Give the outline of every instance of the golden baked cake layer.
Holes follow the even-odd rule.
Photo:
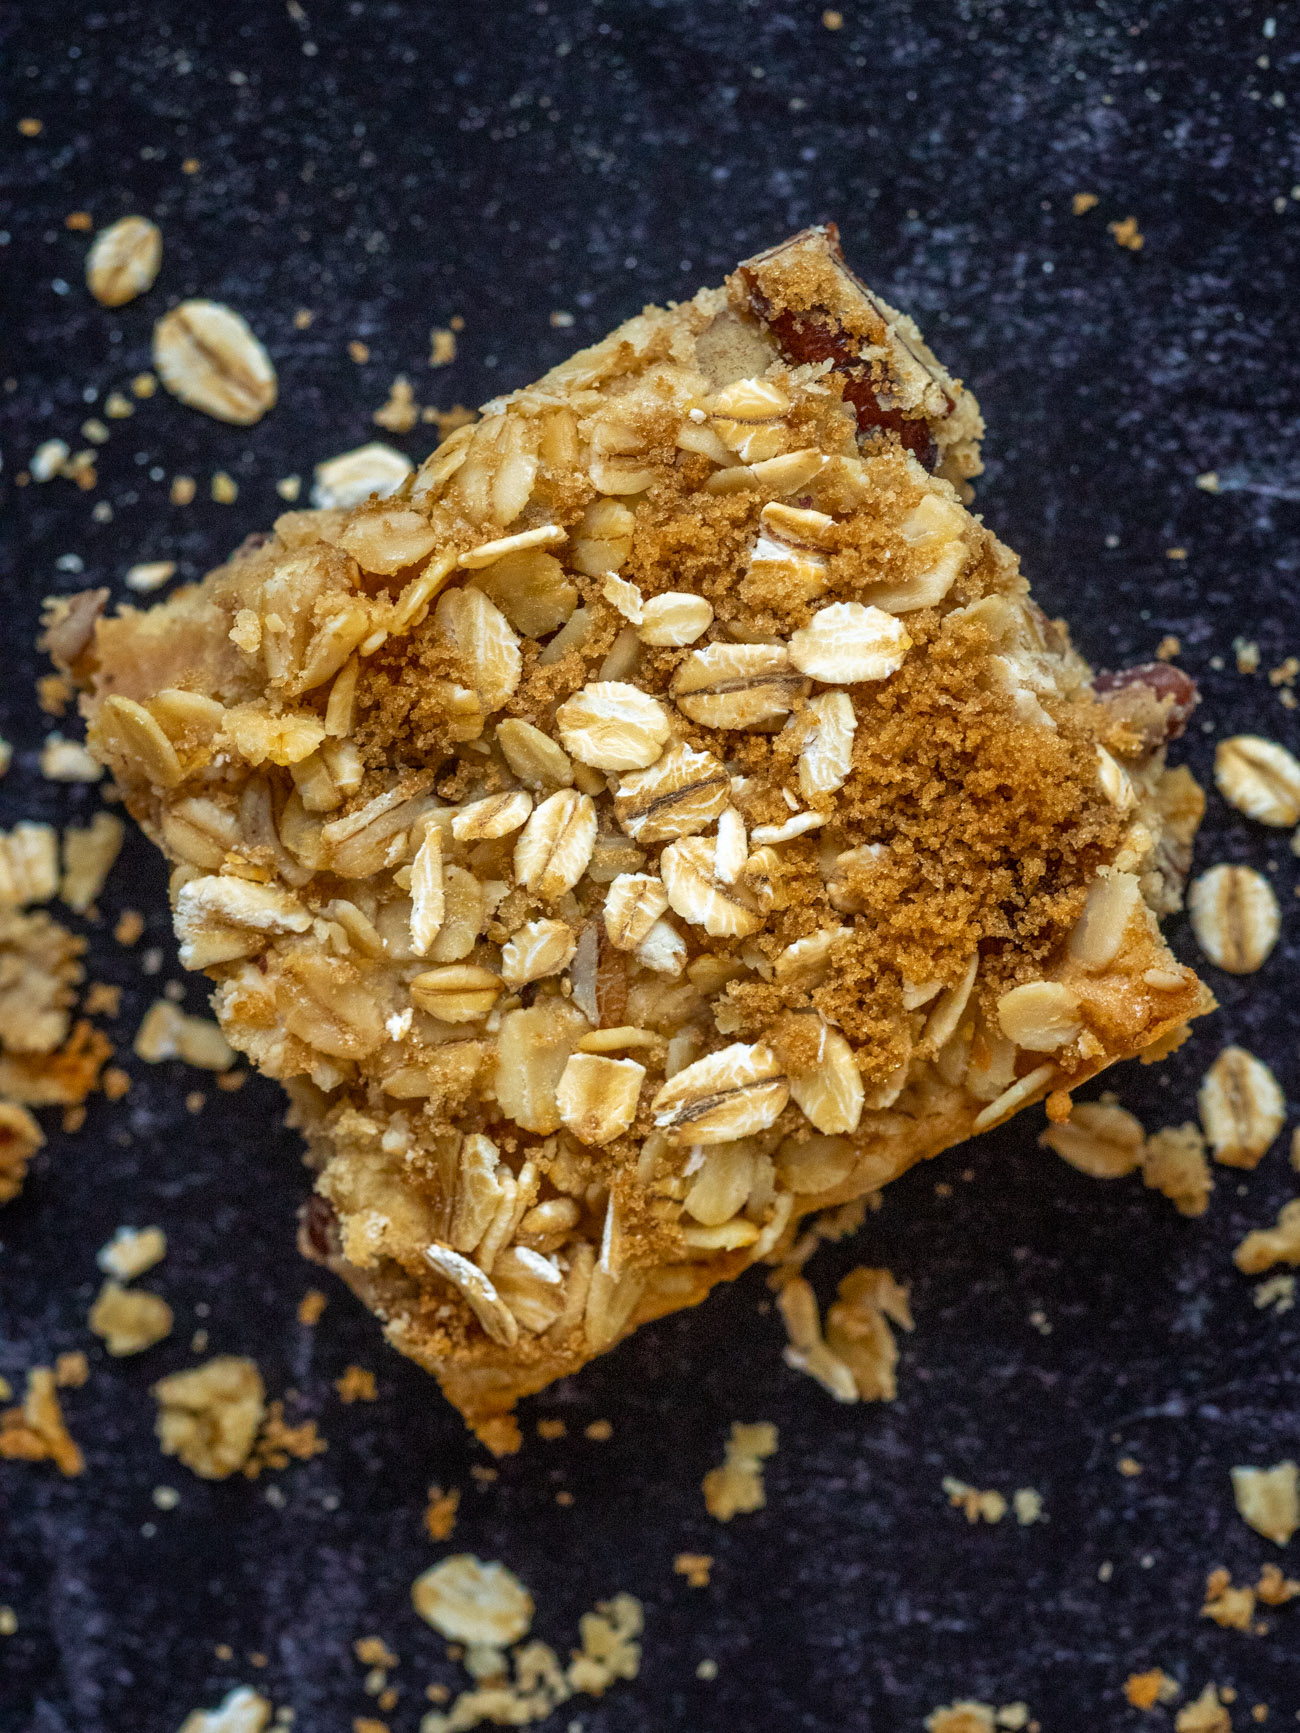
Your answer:
[[[872,296],[845,268],[833,230],[813,229],[741,265],[724,288],[640,316],[452,434],[395,496],[346,510],[290,511],[204,580],[150,609],[97,618],[102,592],[54,607],[49,647],[83,683],[90,738],[138,820],[174,864],[171,891],[183,963],[209,973],[224,1034],[288,1091],[316,1176],[304,1247],[347,1279],[494,1449],[514,1448],[513,1402],[789,1244],[806,1212],[849,1201],[1045,1095],[1059,1118],[1072,1088],[1116,1060],[1169,1047],[1210,996],[1165,947],[1156,918],[1176,906],[1203,800],[1188,772],[1164,764],[1195,696],[1188,680],[1160,665],[1098,680],[1032,601],[1013,555],[964,507],[983,429],[974,399],[941,368],[910,321]]]

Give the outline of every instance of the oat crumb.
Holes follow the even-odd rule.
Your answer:
[[[445,366],[455,361],[457,352],[457,339],[452,329],[444,328],[434,328],[430,334],[430,349],[429,365],[435,368]]]
[[[995,1524],[1001,1521],[1005,1515],[1008,1507],[1006,1498],[995,1490],[981,1491],[951,1476],[944,1476],[942,1483],[942,1489],[952,1506],[962,1510],[968,1522],[973,1524],[981,1520],[989,1524]]]
[[[297,1312],[298,1323],[311,1328],[318,1322],[327,1305],[327,1297],[320,1289],[312,1288],[306,1291],[300,1300]]]
[[[1145,238],[1139,229],[1136,217],[1131,215],[1120,221],[1112,222],[1107,225],[1109,231],[1120,246],[1131,251],[1140,251],[1144,245]]]
[[[1176,635],[1168,634],[1161,639],[1156,648],[1155,653],[1156,659],[1165,662],[1173,660],[1181,654],[1181,641]]]
[[[1258,1533],[1279,1545],[1286,1545],[1300,1526],[1300,1479],[1295,1461],[1286,1459],[1271,1467],[1235,1466],[1230,1470],[1236,1507],[1243,1520]]]
[[[567,1427],[565,1422],[558,1418],[545,1418],[538,1421],[537,1426],[537,1433],[540,1438],[547,1441],[553,1441],[565,1437],[567,1433]]]
[[[435,1483],[429,1488],[427,1505],[424,1516],[424,1526],[430,1538],[437,1543],[448,1540],[454,1531],[461,1497],[459,1489],[454,1488],[445,1490]]]
[[[359,365],[367,363],[370,358],[370,349],[364,342],[354,339],[347,344],[347,353],[354,363]]]
[[[1221,1696],[1214,1683],[1206,1685],[1200,1696],[1180,1710],[1174,1721],[1175,1733],[1232,1733],[1230,1717],[1225,1706],[1236,1695],[1225,1688]]]
[[[220,504],[233,504],[238,498],[238,484],[226,471],[216,471],[212,477],[210,490],[213,501]]]
[[[597,1419],[587,1425],[584,1429],[584,1436],[591,1441],[600,1442],[609,1441],[613,1435],[613,1427],[611,1422],[606,1419]]]
[[[843,27],[844,19],[840,11],[832,9],[827,9],[822,12],[821,21],[825,29],[832,32],[838,31]]]
[[[372,1402],[376,1400],[377,1394],[375,1373],[356,1364],[350,1364],[345,1370],[342,1376],[335,1381],[335,1388],[341,1400],[347,1405],[359,1401]]]
[[[34,1366],[29,1370],[23,1405],[0,1412],[0,1458],[37,1462],[51,1459],[64,1477],[75,1477],[84,1471],[84,1456],[68,1432],[57,1393],[55,1372],[50,1367]]]
[[[1180,1693],[1177,1681],[1158,1667],[1143,1673],[1132,1674],[1125,1680],[1123,1688],[1125,1697],[1130,1706],[1144,1710],[1153,1708],[1160,1704],[1174,1701]]]
[[[309,1419],[295,1426],[287,1424],[283,1417],[284,1403],[277,1399],[270,1402],[252,1451],[241,1467],[247,1478],[257,1478],[262,1469],[279,1470],[287,1467],[291,1459],[306,1461],[327,1450],[328,1442],[318,1436],[316,1421]]]
[[[231,1690],[218,1707],[212,1710],[194,1710],[182,1723],[179,1733],[264,1733],[272,1714],[272,1704],[246,1685]],[[225,1658],[233,1658],[228,1650]]]
[[[764,1507],[766,1502],[762,1462],[776,1452],[778,1445],[778,1430],[771,1422],[744,1423],[734,1422],[725,1449],[725,1463],[707,1472],[701,1484],[707,1511],[719,1521],[728,1522],[738,1513],[751,1513]]]
[[[74,1388],[84,1386],[89,1376],[89,1363],[84,1352],[79,1349],[62,1353],[57,1357],[54,1368],[54,1378],[56,1386]]]
[[[144,919],[140,913],[132,909],[127,909],[122,911],[115,925],[113,935],[116,942],[125,949],[137,943],[145,929]]]
[[[714,1560],[712,1555],[684,1552],[676,1555],[673,1566],[674,1572],[684,1577],[691,1588],[707,1588],[710,1583],[710,1573]]]
[[[353,1651],[358,1661],[364,1666],[391,1669],[399,1665],[399,1656],[391,1651],[381,1637],[374,1635],[356,1639],[353,1644]]]
[[[1072,214],[1079,216],[1085,214],[1096,206],[1099,202],[1099,196],[1091,192],[1077,192],[1072,195],[1071,204]]]

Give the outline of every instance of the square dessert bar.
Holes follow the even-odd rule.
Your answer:
[[[803,1215],[853,1199],[1044,1096],[1059,1117],[1073,1088],[1119,1058],[1168,1050],[1211,999],[1164,945],[1156,917],[1177,907],[1203,799],[1187,771],[1164,763],[1196,696],[1186,677],[1162,664],[1098,679],[1031,599],[1011,553],[965,507],[983,425],[974,398],[938,364],[913,324],[856,281],[830,228],[802,232],[681,306],[648,310],[449,436],[396,495],[346,510],[290,511],[206,578],[148,610],[102,615],[103,592],[52,605],[46,642],[83,686],[89,741],[168,860],[182,963],[209,972],[226,1037],[287,1089],[315,1177],[303,1248],[345,1277],[494,1450],[516,1447],[515,1401],[791,1243]]]

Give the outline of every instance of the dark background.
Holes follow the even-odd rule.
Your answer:
[[[838,219],[851,260],[976,388],[991,426],[978,504],[1097,665],[1144,658],[1172,631],[1207,700],[1181,749],[1207,777],[1215,736],[1250,729],[1296,745],[1297,725],[1264,674],[1300,645],[1297,606],[1297,9],[1284,5],[843,2],[843,29],[824,28],[819,5],[710,0],[596,4],[169,3],[96,7],[0,4],[0,426],[5,670],[2,728],[21,750],[0,791],[0,818],[85,815],[98,796],[40,782],[32,641],[41,596],[120,579],[132,561],[173,557],[193,577],[282,509],[273,482],[363,441],[397,371],[441,408],[520,384],[648,301],[682,296],[803,223]],[[911,1729],[954,1696],[1027,1701],[1048,1732],[1172,1725],[1124,1706],[1125,1675],[1161,1664],[1194,1695],[1211,1678],[1284,1723],[1300,1708],[1300,1602],[1270,1613],[1267,1637],[1220,1630],[1198,1616],[1205,1572],[1220,1563],[1248,1582],[1277,1551],[1235,1517],[1227,1468],[1300,1451],[1298,1316],[1258,1310],[1229,1253],[1297,1188],[1281,1141],[1251,1176],[1220,1169],[1209,1215],[1189,1223],[1137,1180],[1092,1183],[1036,1147],[1039,1111],[893,1185],[857,1240],[824,1249],[810,1272],[824,1304],[853,1263],[887,1263],[911,1288],[918,1329],[904,1346],[898,1403],[842,1408],[780,1363],[782,1332],[759,1272],[522,1406],[526,1446],[483,1485],[469,1471],[489,1465],[425,1375],[392,1354],[346,1292],[297,1260],[293,1217],[308,1184],[272,1085],[228,1096],[182,1066],[141,1067],[128,1041],[161,982],[177,978],[159,860],[133,837],[89,930],[93,977],[123,983],[128,1100],[92,1103],[84,1131],[51,1140],[0,1226],[0,1368],[18,1388],[27,1365],[85,1347],[93,1376],[64,1403],[88,1471],[66,1483],[48,1465],[0,1464],[0,1595],[20,1624],[0,1645],[0,1728],[43,1733],[164,1733],[242,1680],[295,1709],[297,1733],[335,1733],[369,1712],[351,1640],[377,1630],[401,1656],[393,1733],[415,1733],[427,1682],[465,1683],[408,1603],[410,1580],[440,1554],[420,1528],[430,1481],[464,1491],[453,1547],[508,1562],[537,1596],[536,1632],[566,1654],[584,1608],[622,1588],[646,1603],[641,1677],[557,1713],[592,1733]],[[169,304],[200,293],[245,313],[276,359],[281,404],[252,430],[224,427],[160,395],[111,427],[95,490],[15,484],[40,440],[67,437],[148,362],[151,324]],[[1210,979],[1224,1007],[1169,1064],[1107,1078],[1150,1128],[1193,1117],[1196,1079],[1226,1039],[1242,1039],[1297,1088],[1295,863],[1285,834],[1250,824],[1212,794],[1197,861],[1248,860],[1276,875],[1286,936],[1258,976]],[[266,1480],[207,1485],[157,1453],[149,1384],[184,1364],[197,1326],[217,1350],[253,1354],[292,1418],[317,1417],[329,1453]],[[173,1338],[140,1358],[112,1363],[85,1328],[98,1248],[120,1222],[166,1227],[168,1260],[143,1280],[177,1309]],[[166,240],[161,278],[148,297],[109,312],[87,294],[71,211],[155,216]],[[736,1418],[779,1423],[765,1510],[722,1527],[706,1516],[698,1485]],[[1047,1523],[970,1528],[940,1493],[941,1476],[1044,1495]],[[379,1402],[341,1407],[331,1383],[352,1360],[378,1371]],[[457,313],[466,320],[455,365],[430,372],[427,334]],[[679,1549],[716,1555],[712,1587],[693,1591],[670,1568]],[[108,936],[122,906],[148,911],[149,935],[130,953]],[[300,1294],[323,1281],[330,1305],[314,1332],[295,1322]],[[1258,638],[1262,672],[1237,674],[1230,641]],[[1146,247],[1123,250],[1106,226],[1133,214]],[[207,498],[217,468],[240,482],[235,506]],[[168,504],[174,473],[199,479],[193,506]],[[569,1421],[565,1442],[535,1437],[543,1416]],[[434,441],[426,427],[396,442],[418,458]],[[149,944],[166,958],[152,982],[139,973]],[[608,1444],[581,1436],[596,1417],[614,1423]],[[178,1509],[153,1507],[157,1484],[179,1489]]]

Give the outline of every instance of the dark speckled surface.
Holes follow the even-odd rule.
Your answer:
[[[0,818],[84,814],[95,797],[40,783],[31,637],[41,595],[121,579],[133,560],[171,558],[194,576],[278,511],[274,481],[362,440],[395,372],[442,408],[521,383],[648,300],[682,295],[789,229],[835,217],[852,261],[977,389],[991,426],[980,506],[1097,664],[1144,658],[1172,630],[1207,699],[1184,746],[1205,773],[1216,735],[1252,729],[1296,745],[1297,724],[1265,677],[1235,672],[1233,635],[1257,638],[1265,671],[1300,647],[1296,310],[1296,9],[1249,4],[844,3],[843,29],[824,29],[818,4],[356,4],[35,5],[0,5],[0,428],[5,668],[2,729],[20,751],[0,790]],[[128,1060],[133,1092],[50,1144],[0,1225],[0,1371],[85,1347],[93,1373],[65,1402],[88,1472],[63,1483],[48,1465],[0,1464],[0,1596],[19,1624],[0,1644],[0,1727],[7,1733],[164,1733],[244,1680],[295,1711],[297,1733],[336,1733],[373,1710],[349,1644],[378,1631],[401,1656],[393,1733],[415,1733],[426,1683],[459,1678],[408,1602],[409,1581],[437,1555],[419,1521],[430,1481],[464,1489],[455,1545],[509,1562],[536,1593],[536,1632],[564,1652],[585,1606],[622,1588],[646,1603],[645,1661],[638,1680],[559,1712],[591,1733],[918,1731],[928,1710],[957,1696],[1027,1702],[1046,1731],[1171,1726],[1123,1705],[1124,1676],[1160,1664],[1190,1690],[1231,1685],[1238,1729],[1261,1702],[1285,1725],[1300,1707],[1300,1603],[1269,1613],[1267,1636],[1220,1630],[1198,1616],[1204,1572],[1221,1563],[1245,1581],[1279,1552],[1235,1518],[1227,1468],[1300,1450],[1297,1315],[1257,1310],[1229,1252],[1296,1189],[1282,1140],[1249,1176],[1221,1170],[1209,1215],[1191,1223],[1134,1180],[1094,1184],[1035,1148],[1036,1113],[896,1184],[856,1241],[825,1249],[812,1271],[824,1301],[853,1262],[886,1263],[911,1286],[918,1329],[905,1344],[897,1404],[842,1408],[780,1364],[781,1328],[755,1275],[524,1406],[527,1445],[488,1485],[460,1422],[337,1285],[314,1332],[294,1320],[314,1273],[293,1252],[294,1213],[307,1184],[273,1087],[257,1082],[187,1113],[194,1074]],[[15,484],[39,441],[64,436],[148,362],[150,325],[168,303],[199,292],[245,312],[277,360],[281,406],[251,431],[222,427],[160,396],[112,427],[95,490]],[[191,1359],[195,1328],[218,1350],[254,1354],[293,1415],[317,1418],[329,1452],[265,1481],[205,1485],[157,1454],[148,1385]],[[1273,874],[1285,913],[1284,941],[1257,977],[1212,979],[1224,1007],[1169,1064],[1110,1080],[1150,1127],[1192,1116],[1196,1078],[1224,1040],[1241,1038],[1297,1088],[1296,864],[1287,842],[1212,801],[1197,861],[1248,860]],[[88,930],[95,977],[123,984],[122,1044],[160,982],[177,979],[158,860],[134,838]],[[174,1337],[139,1359],[111,1363],[85,1329],[97,1248],[121,1221],[165,1226],[169,1258],[145,1280],[177,1309]],[[112,313],[87,297],[70,211],[155,214],[166,236],[163,272],[150,296]],[[765,1511],[721,1527],[705,1516],[698,1485],[735,1417],[780,1424]],[[944,1473],[983,1487],[1039,1489],[1048,1521],[970,1528],[939,1492]],[[331,1382],[353,1360],[378,1372],[379,1401],[342,1407]],[[459,311],[467,320],[454,366],[430,373],[427,333]],[[670,1568],[678,1550],[715,1554],[712,1587],[691,1591]],[[123,906],[148,911],[148,938],[125,953],[107,935]],[[1147,244],[1119,248],[1106,225],[1135,214]],[[233,507],[206,498],[217,468],[240,482]],[[200,479],[192,507],[167,503],[174,473]],[[542,1416],[568,1419],[566,1441],[535,1437]],[[581,1436],[597,1416],[614,1423],[608,1444]],[[180,1490],[175,1510],[154,1508],[158,1484]]]

